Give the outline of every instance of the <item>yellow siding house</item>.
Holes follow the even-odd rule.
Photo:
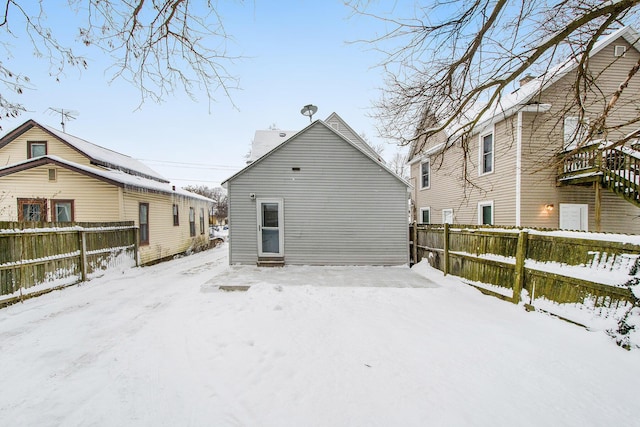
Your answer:
[[[176,187],[158,173],[135,159],[99,146],[31,120],[29,120],[0,139],[0,221],[91,222],[134,221],[139,228],[140,261],[143,265],[208,244],[209,211],[212,200]]]

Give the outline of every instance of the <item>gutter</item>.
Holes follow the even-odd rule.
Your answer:
[[[521,227],[521,207],[522,163],[522,139],[523,117],[522,111],[519,111],[517,115],[516,142],[516,165],[515,170],[516,174],[515,181],[515,227]]]

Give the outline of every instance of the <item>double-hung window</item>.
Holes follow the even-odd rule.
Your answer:
[[[196,235],[195,218],[195,211],[193,207],[189,207],[189,218],[190,232],[190,236],[193,237]]]
[[[427,160],[423,162],[422,161],[420,168],[420,174],[421,178],[420,183],[421,183],[420,188],[423,189],[428,189],[430,186],[430,162],[431,161]]]
[[[140,245],[149,245],[149,203],[139,203],[139,235]]]
[[[179,226],[179,207],[177,204],[173,204],[173,225],[175,226]]]
[[[493,172],[494,168],[494,137],[493,133],[489,133],[481,136],[480,139],[480,174],[485,174]]]
[[[427,208],[420,208],[420,223],[425,224],[429,224],[431,223],[430,218],[430,207],[425,207]]]
[[[582,120],[576,116],[565,116],[564,121],[563,135],[564,141],[564,150],[573,150],[584,140],[588,131],[589,123],[589,118],[585,118]]]
[[[493,201],[486,201],[478,203],[478,223],[481,225],[494,225],[494,216]]]

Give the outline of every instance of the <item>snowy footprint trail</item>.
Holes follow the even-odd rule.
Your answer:
[[[169,426],[425,426],[631,425],[636,419],[635,378],[640,377],[640,352],[625,352],[604,336],[483,295],[453,278],[423,267],[288,267],[273,270],[228,266],[226,246],[150,267],[140,268],[95,280],[0,310],[0,367],[6,393],[0,403],[0,418],[16,426],[133,426],[146,425]],[[218,284],[251,284],[248,292],[226,292],[215,289]]]

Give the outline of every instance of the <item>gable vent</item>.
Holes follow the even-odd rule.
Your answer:
[[[56,181],[57,177],[56,170],[55,168],[52,168],[48,169],[48,177],[49,181]]]
[[[624,57],[626,52],[626,46],[623,46],[619,45],[614,47],[614,56],[617,57]]]

